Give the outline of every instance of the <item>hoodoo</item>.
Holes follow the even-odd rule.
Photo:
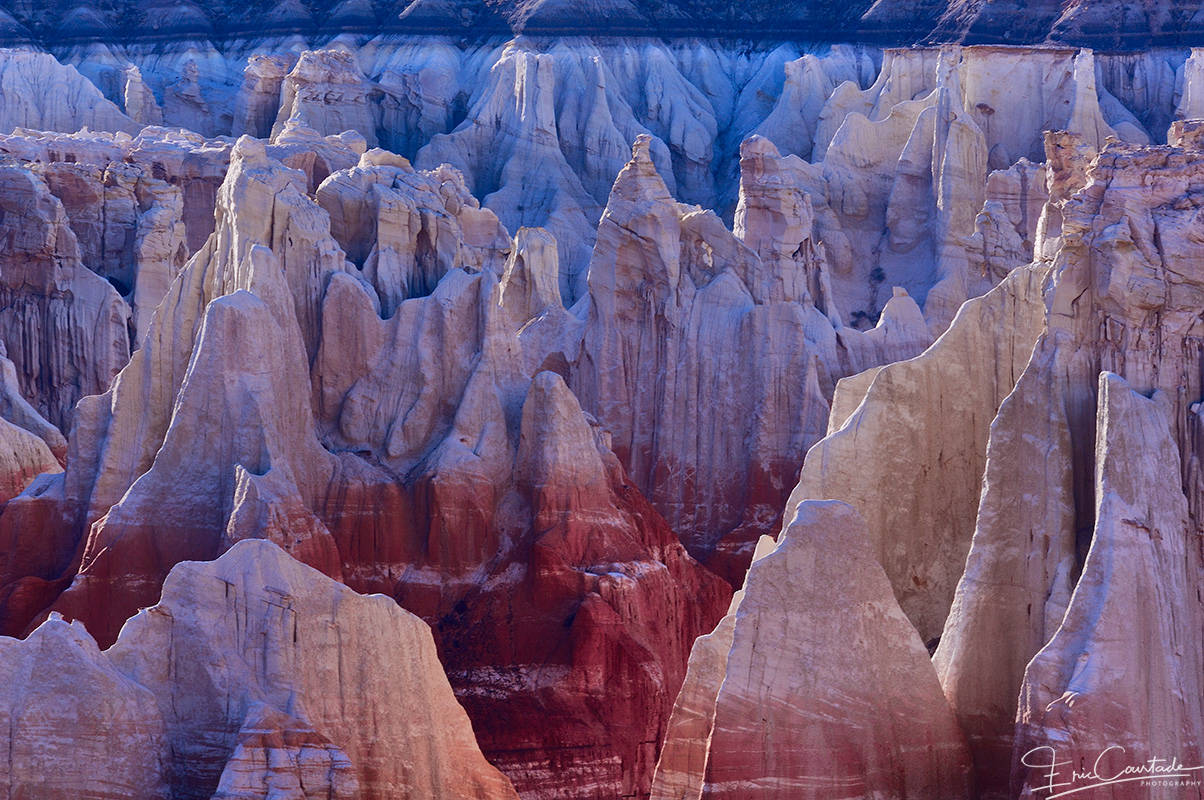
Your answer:
[[[1204,471],[1204,6],[1193,2],[702,2],[695,0],[0,1],[0,681],[9,759],[0,758],[0,789],[15,797],[127,800],[684,800],[1034,800],[1061,791],[1124,800],[1204,798]]]

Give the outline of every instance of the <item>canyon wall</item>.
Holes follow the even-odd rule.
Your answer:
[[[1043,747],[1077,759],[1117,742],[1133,752],[1200,758],[1199,345],[1198,205],[1204,55],[1168,48],[1105,55],[1068,47],[726,44],[716,39],[532,35],[561,23],[554,7],[456,5],[481,36],[368,32],[381,8],[349,1],[335,8],[254,6],[274,36],[225,37],[251,23],[226,4],[151,7],[8,9],[0,25],[19,46],[0,51],[0,306],[0,553],[0,668],[14,675],[9,709],[39,708],[33,727],[14,724],[7,784],[15,794],[36,784],[39,736],[112,762],[113,797],[512,797],[1016,797],[1040,779],[1022,756]],[[108,701],[88,707],[66,678],[42,679],[51,661]],[[66,764],[52,792],[74,797],[87,775]],[[88,724],[70,732],[59,695],[70,694]],[[406,24],[449,17],[417,2],[405,10]],[[609,19],[637,30],[649,16],[637,4]],[[866,20],[902,13],[877,2]]]

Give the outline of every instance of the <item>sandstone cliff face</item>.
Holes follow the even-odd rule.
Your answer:
[[[920,357],[882,367],[859,392],[854,384],[838,387],[829,435],[808,452],[799,480],[787,504],[786,525],[800,502],[806,499],[841,499],[857,508],[866,521],[870,538],[904,609],[926,643],[939,638],[970,546],[991,419],[1023,370],[1045,317],[1041,293],[1043,271],[1039,266],[1020,268],[990,293],[967,303],[946,333]],[[949,418],[961,419],[962,425],[948,425]],[[1008,330],[1009,336],[996,336],[996,330]],[[844,390],[853,393],[849,399],[840,399]]]
[[[416,172],[407,162],[369,153],[356,170],[333,176],[318,191],[319,202],[331,210],[335,232],[364,264],[364,283],[343,275],[331,281],[323,306],[322,340],[314,367],[321,423],[331,446],[365,454],[389,471],[365,476],[356,493],[395,509],[393,520],[372,519],[370,509],[338,508],[335,529],[348,582],[386,590],[436,624],[449,673],[477,726],[482,746],[528,796],[637,794],[646,790],[655,758],[655,744],[681,680],[689,643],[717,617],[727,591],[684,552],[670,528],[630,484],[605,435],[584,412],[562,377],[578,323],[559,303],[555,241],[544,231],[523,229],[512,243],[490,210],[479,208],[452,171]],[[412,476],[399,487],[387,474]],[[679,609],[665,620],[664,607]]]
[[[8,134],[17,127],[74,132],[86,127],[95,130],[135,132],[140,126],[124,114],[75,68],[63,64],[49,54],[5,49],[0,52],[0,91],[6,99],[0,115],[0,132]]]
[[[0,422],[0,503],[5,503],[22,493],[40,474],[60,472],[61,465],[43,439],[7,419]]]
[[[444,166],[429,172],[414,171],[407,160],[376,149],[351,170],[342,172],[320,185],[317,201],[331,216],[331,234],[342,244],[350,261],[360,266],[380,301],[380,315],[388,319],[406,299],[430,295],[449,270],[487,271],[499,277],[502,271],[501,259],[511,246],[509,235],[492,212],[481,208],[458,172]],[[518,321],[515,330],[530,317]]]
[[[739,145],[751,132],[767,136],[784,152],[821,161],[846,118],[859,113],[878,123],[903,104],[888,137],[872,136],[851,117],[844,148],[808,189],[834,237],[831,252],[844,320],[868,328],[898,284],[921,302],[939,284],[931,316],[943,328],[962,301],[992,285],[965,263],[983,250],[971,244],[985,169],[1005,169],[1024,154],[1039,159],[1041,131],[1050,128],[1090,129],[1092,143],[1111,131],[1132,142],[1160,136],[1167,122],[1151,129],[1137,117],[1170,119],[1173,101],[1139,94],[1160,62],[1110,66],[1120,57],[1097,60],[1109,86],[1097,85],[1094,59],[1071,50],[1013,52],[998,48],[879,52],[849,45],[808,54],[789,44],[738,54],[708,44],[682,45],[646,40],[619,42],[526,37],[505,46],[493,41],[458,49],[441,40],[379,39],[363,42],[352,37],[325,51],[304,51],[294,40],[241,46],[222,54],[206,41],[168,56],[138,47],[71,52],[72,61],[117,99],[133,67],[158,96],[176,97],[182,81],[212,113],[194,113],[189,105],[164,106],[164,121],[210,133],[268,133],[270,117],[277,135],[290,119],[329,135],[348,128],[431,169],[446,161],[464,172],[472,192],[513,231],[522,226],[548,227],[557,238],[562,271],[562,294],[570,304],[586,292],[585,280],[596,224],[635,136],[649,132],[654,161],[675,198],[730,213],[736,202]],[[916,119],[939,84],[950,90],[938,109]],[[868,162],[873,162],[877,185],[852,185]],[[835,242],[852,234],[853,254]],[[1016,267],[1009,254],[995,269]],[[1184,69],[1169,56],[1162,69]],[[1023,86],[1025,91],[1001,92],[1004,85]]]
[[[328,484],[333,459],[318,443],[310,412],[305,331],[317,338],[312,304],[330,272],[344,268],[343,255],[329,235],[325,215],[304,193],[304,176],[268,159],[263,144],[244,138],[221,197],[218,230],[176,280],[152,320],[145,341],[107,393],[81,404],[73,446],[75,467],[64,478],[69,506],[62,511],[67,524],[90,526],[78,576],[59,604],[89,618],[100,640],[109,642],[132,611],[153,599],[158,584],[176,561],[217,557],[225,537],[239,538],[240,513],[257,518],[238,501],[283,505],[287,526],[271,526],[299,556],[337,575],[337,559],[325,528],[306,511]],[[199,435],[206,437],[205,459],[194,458]],[[170,497],[185,473],[189,494]]]
[[[55,615],[21,641],[0,637],[0,674],[4,675],[5,701],[0,707],[8,732],[8,756],[0,767],[0,785],[9,796],[33,795],[50,798],[72,798],[88,792],[114,797],[166,798],[167,732],[153,693],[119,670],[99,648],[81,623],[68,623]],[[104,763],[103,771],[93,768]]]
[[[1019,696],[1013,786],[1048,784],[1049,753],[1073,763],[1084,760],[1099,764],[1100,775],[1108,776],[1128,765],[1125,753],[1175,753],[1185,767],[1196,767],[1204,753],[1204,709],[1200,684],[1204,669],[1197,625],[1204,612],[1197,587],[1204,568],[1185,496],[1180,486],[1181,458],[1172,433],[1173,403],[1161,390],[1148,399],[1114,373],[1100,373],[1096,427],[1095,524],[1081,574],[1060,625],[1026,668]],[[1102,789],[1105,796],[1124,797],[1128,789],[1116,785]],[[1155,608],[1176,608],[1172,616],[1150,612]],[[1133,664],[1132,640],[1144,653]],[[1115,630],[1130,630],[1129,636],[1115,637]],[[1183,642],[1182,647],[1165,647],[1166,642]]]
[[[61,429],[69,425],[74,405],[81,397],[103,390],[128,357],[127,308],[118,293],[102,278],[81,263],[78,241],[70,227],[62,204],[37,175],[18,167],[0,168],[0,239],[6,243],[0,262],[0,335],[15,366],[22,394],[31,400],[38,412]]]
[[[1051,268],[1041,260],[1013,271],[992,291],[963,305],[947,331],[921,357],[857,376],[837,387],[827,438],[809,452],[798,482],[787,505],[786,520],[801,499],[841,498],[857,507],[865,517],[901,604],[926,641],[934,646],[941,634],[975,529],[992,421],[1018,384],[1045,326],[1048,313],[1042,291]],[[1090,152],[1080,135],[1066,133],[1047,136],[1044,203],[1034,223],[1035,197],[1005,214],[1030,236],[1034,254],[1062,252],[1063,210],[1086,180],[1084,160]],[[997,187],[1016,181],[1015,173],[1026,169],[1022,162],[1007,173],[993,173]],[[1038,387],[1024,385],[1017,395],[1043,391]],[[954,426],[946,424],[951,413],[963,422]],[[910,421],[902,430],[896,423],[901,415]],[[1020,233],[1002,223],[995,230]]]
[[[1038,676],[1050,660],[1028,658],[1080,626],[1078,614],[1103,614],[1104,600],[1089,588],[1124,597],[1140,581],[1089,576],[1090,553],[1111,548],[1113,498],[1110,489],[1118,459],[1137,472],[1146,457],[1167,469],[1196,460],[1189,401],[1201,377],[1177,352],[1191,341],[1199,323],[1193,302],[1200,276],[1181,257],[1195,207],[1179,195],[1182,177],[1199,168],[1197,150],[1107,148],[1087,169],[1087,187],[1064,205],[1062,247],[1056,261],[1046,329],[1016,390],[992,427],[987,473],[970,559],[937,659],[948,693],[972,739],[981,741],[979,758],[986,788],[1003,794],[1026,776],[1016,772],[1017,756],[1041,744],[1032,683],[1022,684],[1016,741],[1012,741],[1017,692],[1030,666]],[[1136,735],[1195,753],[1200,717],[1190,710],[1167,716],[1153,708],[1148,713],[1160,720]],[[1103,370],[1122,372],[1134,390],[1175,392],[1167,412],[1173,445],[1169,451],[1154,423],[1137,422],[1158,416],[1118,379],[1096,378]],[[1165,490],[1171,498],[1162,503],[1144,488],[1139,496],[1171,515],[1178,514],[1176,496],[1199,497],[1198,474],[1185,465]],[[972,665],[985,654],[975,649],[990,629],[1018,644],[1010,655],[1001,652],[988,669],[989,680],[968,679]],[[1014,465],[1008,480],[1040,488],[1034,502],[1010,509],[998,471]],[[1122,413],[1149,432],[1143,456],[1135,455],[1120,433]],[[1197,523],[1167,520],[1150,523],[1173,539]],[[1099,664],[1106,655],[1087,639],[1080,639],[1083,657]],[[1032,420],[1040,425],[1043,458],[1032,461]],[[1198,575],[1198,546],[1183,550],[1187,574]],[[1015,533],[1024,529],[1043,532],[1040,549]],[[1135,670],[1156,669],[1153,650],[1138,659]],[[1125,177],[1142,174],[1147,185],[1140,191],[1125,185]],[[1191,617],[1194,591],[1175,602]],[[1111,728],[1117,738],[1124,738],[1119,725]]]
[[[288,121],[316,130],[321,135],[337,134],[347,130],[359,130],[365,137],[370,147],[377,144],[376,126],[369,97],[371,89],[349,53],[335,50],[303,52],[294,67],[283,80],[279,89],[279,112],[271,132],[278,135]]]
[[[168,285],[186,261],[188,254],[183,194],[177,186],[147,174],[146,169],[113,161],[97,165],[53,161],[35,166],[51,191],[62,203],[79,246],[81,262],[108,281],[124,296],[130,308],[136,341],[145,335],[151,312],[166,293]]]
[[[745,144],[740,202],[734,236],[713,213],[674,202],[652,162],[646,139],[637,139],[633,158],[617,179],[601,223],[589,275],[590,283],[581,353],[572,379],[586,407],[592,409],[612,434],[616,453],[694,552],[713,560],[715,569],[737,583],[757,537],[774,526],[790,476],[807,447],[822,435],[833,379],[868,365],[918,352],[927,338],[923,319],[912,301],[900,296],[874,331],[865,333],[842,326],[815,231],[815,220],[802,161],[781,158],[769,142],[753,138]],[[744,381],[751,373],[764,394],[750,393]],[[772,419],[794,419],[797,423],[782,429]]]
[[[305,51],[294,40],[247,44],[222,52],[202,41],[167,56],[138,46],[71,51],[70,60],[118,100],[133,68],[159,97],[193,96],[213,113],[185,105],[164,106],[164,122],[212,133],[267,132],[272,117],[277,138],[289,123],[332,134],[346,127],[431,169],[446,161],[464,172],[471,191],[513,231],[522,226],[546,226],[559,242],[562,295],[570,304],[587,291],[585,278],[598,219],[635,136],[648,132],[657,168],[675,198],[716,208],[725,219],[737,203],[739,146],[750,132],[767,136],[781,149],[824,164],[822,179],[811,175],[807,187],[820,217],[835,293],[844,323],[869,328],[899,285],[924,307],[935,334],[944,329],[961,302],[988,289],[1003,273],[1023,262],[1026,248],[977,231],[976,214],[985,208],[981,183],[988,169],[1005,170],[1019,157],[1041,158],[1041,131],[1051,127],[1081,131],[1094,147],[1109,133],[1135,143],[1161,137],[1176,102],[1146,88],[1171,79],[1187,87],[1191,74],[1180,56],[1098,57],[1072,50],[1012,51],[1002,48],[955,48],[879,52],[849,45],[808,54],[789,44],[736,54],[708,44],[682,45],[650,41],[614,42],[527,37],[503,47],[497,41],[455,49],[442,40],[382,39],[340,39],[329,51]],[[190,225],[190,249],[198,249],[207,230],[196,240]],[[824,156],[841,133],[831,160]]]
[[[118,668],[148,688],[158,700],[172,755],[169,778],[174,797],[208,797],[217,783],[232,791],[229,772],[244,771],[251,733],[276,732],[286,741],[299,733],[326,744],[333,784],[354,782],[357,797],[501,798],[514,796],[505,778],[486,763],[475,745],[467,715],[455,701],[441,669],[428,627],[384,596],[363,597],[295,561],[271,543],[241,542],[216,562],[181,564],[164,584],[162,600],[130,620],[107,655]],[[259,774],[263,787],[275,789],[280,776]],[[271,757],[258,768],[278,769],[278,758]],[[232,762],[223,764],[221,758],[237,742]],[[318,787],[305,786],[311,797]]]

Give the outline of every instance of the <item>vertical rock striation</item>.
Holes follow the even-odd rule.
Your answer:
[[[735,236],[711,212],[675,202],[657,173],[647,138],[637,140],[632,159],[617,179],[601,223],[591,267],[582,349],[572,378],[577,392],[612,434],[616,453],[692,550],[735,584],[759,535],[774,528],[791,476],[807,447],[823,434],[833,379],[886,359],[914,354],[928,341],[923,319],[910,299],[900,296],[875,330],[864,332],[842,327],[832,300],[822,248],[814,231],[817,216],[806,190],[806,165],[793,156],[783,160],[766,140],[750,139],[744,149],[742,188]],[[779,418],[798,421],[789,427],[773,425]]]
[[[16,369],[22,393],[50,423],[66,430],[71,420],[73,407],[82,396],[102,392],[129,356],[128,308],[113,287],[82,264],[77,240],[62,205],[40,177],[20,167],[0,168],[0,240],[6,244],[0,257],[0,333]]]
[[[853,798],[877,796],[940,798],[969,797],[969,760],[961,734],[944,698],[922,641],[901,610],[854,508],[840,502],[804,502],[774,548],[752,564],[741,596],[713,634],[698,641],[690,658],[694,695],[676,707],[652,795],[656,798]]]

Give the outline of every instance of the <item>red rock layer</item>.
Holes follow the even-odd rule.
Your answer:
[[[181,560],[212,560],[242,538],[270,538],[297,558],[360,590],[387,593],[431,622],[450,679],[475,723],[482,747],[529,797],[609,797],[646,794],[660,741],[694,636],[712,627],[728,597],[726,585],[690,558],[664,520],[634,488],[597,427],[557,373],[526,365],[548,362],[540,348],[559,351],[558,331],[527,323],[550,312],[571,334],[573,324],[555,297],[555,250],[528,231],[514,245],[491,214],[479,208],[453,173],[417,173],[404,161],[371,153],[348,180],[380,184],[372,192],[352,191],[339,211],[340,236],[361,229],[352,217],[376,214],[365,272],[349,262],[330,232],[330,214],[307,196],[307,176],[269,158],[262,143],[241,140],[219,195],[216,231],[177,277],[149,324],[144,342],[107,392],[79,405],[67,473],[14,503],[0,523],[12,546],[2,609],[8,632],[19,633],[51,608],[85,622],[101,643],[112,642],[131,613],[154,603],[167,572]],[[433,257],[391,254],[403,200]],[[423,227],[438,214],[447,230]],[[318,192],[332,209],[338,194]]]

